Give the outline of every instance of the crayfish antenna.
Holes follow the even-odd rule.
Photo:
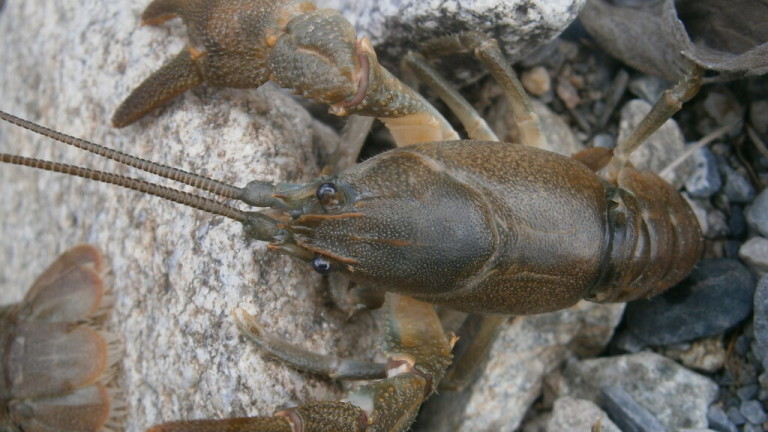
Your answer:
[[[0,162],[24,166],[76,176],[119,186],[152,195],[190,207],[241,222],[249,233],[253,233],[257,240],[271,241],[280,231],[277,227],[278,222],[262,214],[244,211],[205,197],[139,179],[67,164],[1,153]],[[57,141],[140,170],[152,174],[174,181],[229,199],[245,200],[254,194],[250,188],[241,188],[203,176],[147,160],[53,130],[0,111],[0,119]],[[269,204],[268,198],[262,198],[256,202]],[[269,188],[263,188],[263,193],[268,194]]]

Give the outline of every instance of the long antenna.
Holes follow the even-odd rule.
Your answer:
[[[60,163],[8,154],[0,153],[0,162],[7,163],[67,174],[116,185],[156,196],[213,214],[223,216],[243,223],[248,231],[257,230],[256,238],[269,241],[275,233],[276,222],[262,214],[243,211],[230,206],[198,195],[159,185],[136,178]],[[254,182],[254,186],[241,188],[199,175],[143,159],[50,129],[0,111],[1,119],[41,135],[132,167],[230,199],[236,199],[249,203],[247,197],[253,188],[258,188],[260,198],[264,195],[266,183]],[[265,202],[262,198],[258,203]]]
[[[1,119],[36,133],[69,145],[141,170],[165,178],[194,187],[198,189],[207,191],[225,198],[238,199],[244,192],[242,188],[227,184],[219,181],[147,160],[78,138],[70,136],[1,111],[0,118]]]
[[[0,162],[23,166],[71,175],[119,186],[156,196],[197,209],[213,214],[223,216],[244,223],[249,220],[248,213],[235,208],[201,196],[159,185],[139,179],[67,164],[9,154],[0,153]]]

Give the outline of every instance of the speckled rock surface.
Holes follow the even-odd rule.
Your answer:
[[[591,401],[566,396],[557,399],[554,403],[552,413],[552,417],[547,425],[547,431],[555,432],[560,431],[584,431],[591,430],[596,424],[600,424],[600,432],[622,432],[608,417],[606,413]]]
[[[624,390],[640,405],[646,409],[668,429],[673,430],[680,428],[701,428],[707,426],[707,409],[717,396],[717,385],[708,378],[693,372],[662,356],[647,351],[637,354],[579,361],[569,364],[565,370],[560,394],[597,401],[600,397],[598,392],[606,386],[616,386]],[[681,398],[682,393],[688,396]]]
[[[319,277],[304,263],[267,253],[265,243],[244,241],[240,224],[115,187],[5,165],[0,168],[1,207],[0,302],[18,301],[36,276],[59,253],[81,242],[94,243],[109,257],[115,276],[115,306],[109,326],[124,339],[126,355],[118,381],[126,395],[127,432],[141,431],[159,421],[239,415],[272,414],[275,410],[312,400],[337,398],[343,395],[339,384],[298,373],[259,353],[239,335],[231,317],[232,308],[242,306],[270,325],[274,332],[316,352],[338,352],[363,357],[372,353],[375,319],[366,313],[353,323],[346,323],[344,314],[325,306],[327,298]],[[88,0],[82,2],[60,1],[8,2],[0,15],[0,108],[56,129],[145,157],[241,185],[252,179],[308,180],[319,172],[313,155],[321,150],[310,116],[289,98],[271,88],[254,91],[195,90],[137,124],[118,131],[108,126],[112,111],[133,87],[185,44],[179,23],[161,28],[139,27],[139,15],[148,1],[105,2]],[[4,152],[64,160],[101,169],[115,166],[2,123],[0,141]]]
[[[601,305],[583,301],[570,309],[540,315],[516,317],[502,330],[491,350],[490,357],[483,373],[471,386],[460,392],[446,392],[428,401],[414,429],[419,432],[434,432],[450,430],[481,431],[515,430],[519,427],[527,411],[540,394],[545,376],[561,366],[567,358],[574,356],[593,356],[600,352],[612,335],[624,308],[623,304]]]
[[[416,43],[432,38],[470,30],[480,31],[497,38],[510,59],[514,61],[560,34],[576,17],[585,0],[559,0],[555,1],[525,0],[504,1],[498,0],[488,0],[469,2],[434,0],[425,1],[417,0],[358,1],[352,0],[319,0],[318,5],[340,9],[354,23],[360,35],[367,35],[377,47],[384,61],[396,64],[403,53],[403,46],[413,50]]]

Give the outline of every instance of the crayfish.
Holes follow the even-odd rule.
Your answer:
[[[550,152],[527,97],[494,41],[474,32],[430,41],[426,53],[466,52],[479,58],[506,92],[521,133],[520,144],[500,143],[476,113],[415,54],[407,59],[408,67],[417,71],[451,107],[470,137],[463,141],[448,121],[422,97],[381,66],[366,38],[358,39],[350,24],[336,11],[316,8],[310,1],[262,1],[218,2],[155,0],[141,15],[146,24],[159,24],[178,15],[188,28],[190,41],[174,58],[146,79],[115,112],[113,124],[123,127],[141,118],[187,90],[205,83],[218,87],[257,88],[269,80],[325,105],[336,115],[354,114],[379,118],[390,131],[398,147],[334,174],[323,174],[308,182],[254,180],[240,188],[127,156],[53,132],[3,113],[1,118],[141,169],[268,211],[248,212],[214,201],[107,174],[3,155],[4,162],[41,167],[134,188],[241,222],[249,239],[259,240],[256,256],[272,251],[303,260],[318,273],[345,275],[331,280],[335,291],[343,291],[354,281],[353,293],[364,308],[384,300],[385,319],[381,346],[387,360],[357,360],[318,354],[264,330],[269,320],[236,308],[234,316],[240,330],[263,350],[298,369],[339,379],[380,379],[355,390],[344,401],[314,402],[280,411],[272,417],[178,421],[154,426],[153,431],[212,430],[240,427],[250,430],[407,430],[421,405],[444,381],[459,382],[464,378],[450,369],[455,338],[444,327],[433,305],[470,314],[492,330],[472,350],[486,351],[495,327],[505,315],[542,313],[569,307],[584,298],[599,302],[622,302],[658,294],[683,279],[696,263],[702,251],[701,234],[692,211],[678,193],[654,174],[638,171],[627,163],[628,154],[698,91],[702,70],[693,67],[688,78],[666,93],[643,124],[612,153],[592,149],[569,158]],[[229,312],[207,298],[209,292],[225,288],[221,256],[205,269],[218,276],[202,288],[194,276],[184,282],[148,281],[132,288],[141,292],[154,289],[173,296],[181,283],[201,287],[179,297],[223,320]],[[138,206],[137,218],[113,229],[163,231],[171,224],[184,225],[195,241],[210,242],[208,228],[183,216],[165,216],[150,222],[141,215],[151,204],[136,197],[127,207]],[[189,394],[226,409],[231,402],[223,395],[205,394],[205,379],[168,370]],[[246,295],[250,282],[261,284],[258,296],[272,296],[261,277],[275,285],[280,278],[261,268],[232,295]],[[160,399],[195,416],[182,395],[159,394]],[[219,372],[231,358],[201,354],[188,362],[212,361]],[[206,323],[182,324],[203,343]],[[161,351],[160,322],[153,328],[133,330],[147,333]],[[172,262],[182,267],[193,250],[182,252],[175,245]],[[127,246],[132,251],[153,246],[152,234]],[[141,365],[143,354],[127,344],[126,355]],[[136,306],[160,309],[159,301]],[[251,255],[240,249],[227,259]],[[143,409],[155,413],[165,409],[151,406]],[[259,102],[254,110],[269,110]],[[109,131],[114,140],[121,132]],[[128,265],[133,273],[144,270]]]

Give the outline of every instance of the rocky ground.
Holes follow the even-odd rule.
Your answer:
[[[698,217],[707,243],[705,255],[693,274],[680,285],[651,300],[629,303],[606,350],[594,359],[572,358],[545,379],[547,386],[521,426],[524,431],[573,429],[575,418],[594,419],[584,399],[597,403],[621,430],[674,430],[690,428],[724,431],[755,431],[768,429],[766,410],[768,399],[766,308],[768,249],[768,193],[764,190],[768,176],[768,153],[765,145],[768,129],[768,81],[763,77],[723,84],[709,85],[676,116],[677,126],[664,127],[658,140],[663,145],[632,161],[657,172],[698,141],[733,121],[737,125],[694,153],[671,181],[682,186]],[[522,62],[520,69],[526,87],[564,119],[579,138],[590,145],[610,147],[668,84],[651,76],[628,69],[595,49],[574,31],[575,39],[558,41]]]
[[[485,374],[469,389],[457,394],[441,394],[425,406],[414,430],[421,431],[454,430],[508,430],[541,431],[588,430],[599,417],[604,430],[676,430],[755,431],[768,429],[766,406],[768,402],[768,303],[768,191],[768,79],[761,77],[707,85],[631,159],[636,166],[655,171],[680,189],[694,209],[707,242],[704,257],[691,276],[678,286],[651,300],[629,303],[624,310],[585,306],[578,310],[511,320],[493,349]],[[586,146],[612,147],[630,131],[671,83],[626,66],[603,52],[577,21],[558,39],[525,56],[515,65],[526,89],[538,101],[537,108],[551,142],[556,141],[568,155]],[[503,140],[516,140],[503,96],[496,85],[463,60],[452,59],[442,64]],[[689,148],[693,154],[680,159]],[[666,168],[676,160],[674,169]]]
[[[604,430],[765,430],[768,395],[768,238],[768,83],[764,77],[708,85],[653,140],[659,147],[636,154],[633,164],[659,171],[704,137],[717,137],[695,153],[668,177],[691,201],[707,240],[705,258],[686,282],[655,299],[623,305],[597,305],[585,302],[560,313],[511,318],[493,347],[484,373],[465,392],[440,394],[425,405],[414,431],[543,431],[588,430],[599,420]],[[229,319],[231,308],[244,304],[271,324],[273,331],[314,351],[370,357],[376,314],[363,313],[350,322],[330,303],[320,278],[289,259],[270,258],[263,245],[241,240],[239,230],[219,220],[109,189],[3,167],[3,302],[13,301],[53,256],[81,241],[97,243],[111,259],[116,276],[115,331],[123,335],[127,349],[120,381],[126,396],[127,430],[141,430],[156,422],[176,419],[266,414],[290,405],[341,397],[344,389],[330,381],[293,372],[244,343]],[[335,137],[274,86],[250,92],[204,88],[190,93],[139,124],[116,132],[107,125],[110,113],[132,87],[183,46],[183,29],[177,24],[162,28],[137,28],[144,0],[117,7],[92,1],[79,6],[31,1],[5,7],[0,23],[8,48],[0,51],[3,107],[67,132],[236,183],[254,178],[299,181],[315,176]],[[571,22],[583,1],[521,1],[474,2],[485,9],[465,14],[505,38],[505,46],[536,106],[550,140],[561,144],[566,154],[587,146],[612,147],[670,84],[630,68],[607,55],[575,25],[562,38],[530,52]],[[394,68],[403,43],[418,28],[441,32],[481,28],[449,16],[459,2],[421,2],[414,14],[398,13],[392,2],[355,2],[347,15],[369,34]],[[441,69],[458,72],[463,92],[482,111],[503,140],[516,140],[503,97],[492,81],[461,57]],[[15,128],[3,128],[0,141],[17,153],[49,152],[49,142],[33,141]],[[498,26],[500,15],[519,18]],[[248,143],[242,150],[228,147],[231,142]]]

